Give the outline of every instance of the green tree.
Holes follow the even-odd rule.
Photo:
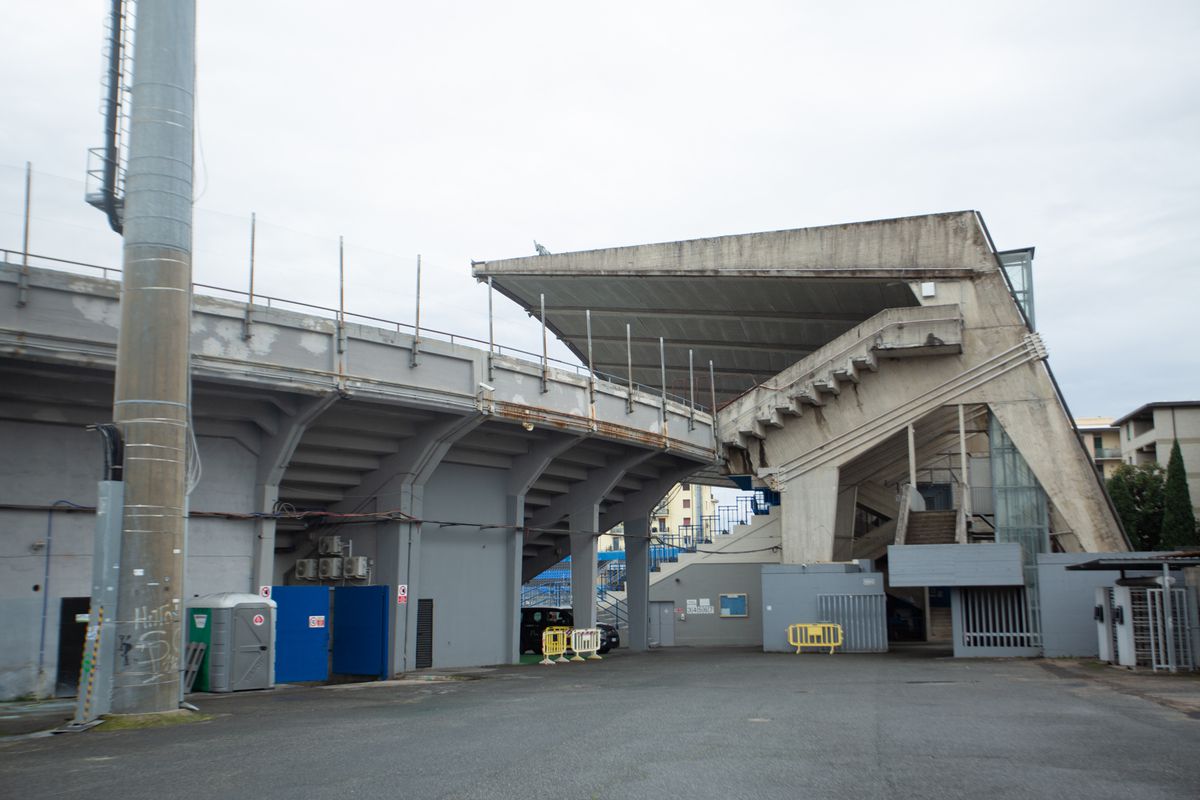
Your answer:
[[[1173,444],[1166,471],[1160,544],[1163,549],[1183,549],[1200,545],[1194,512],[1187,483],[1186,474],[1179,443],[1177,438]]]
[[[1118,467],[1107,482],[1107,487],[1130,541],[1131,546],[1136,550],[1158,550],[1163,523],[1164,493],[1164,471],[1158,463],[1148,463],[1136,466],[1124,464]]]

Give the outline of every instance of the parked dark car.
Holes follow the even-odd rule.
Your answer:
[[[520,653],[532,652],[538,654],[542,653],[542,634],[547,627],[555,626],[574,627],[573,610],[565,608],[539,607],[525,607],[521,609],[520,638]],[[619,633],[615,627],[606,623],[598,623],[597,627],[601,632],[601,645],[597,653],[603,654],[620,645]]]

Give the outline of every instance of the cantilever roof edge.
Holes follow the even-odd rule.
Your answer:
[[[585,275],[698,277],[702,276],[864,278],[916,279],[924,275],[950,277],[997,269],[995,257],[979,214],[969,210],[919,216],[631,246],[475,262],[471,263],[474,277]]]

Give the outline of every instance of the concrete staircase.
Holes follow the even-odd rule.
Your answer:
[[[784,418],[803,416],[806,408],[818,408],[837,401],[844,386],[858,384],[863,373],[877,372],[882,360],[962,353],[962,313],[957,305],[887,309],[834,340],[770,380],[730,402],[723,413],[720,435],[723,444],[745,449],[751,439],[767,439],[767,428],[784,428]]]
[[[716,537],[713,543],[701,545],[701,549],[708,552],[680,552],[677,562],[662,562],[659,571],[650,573],[651,586],[669,577],[682,569],[695,563],[731,563],[776,562],[780,560],[779,552],[769,549],[781,545],[781,511],[779,506],[772,506],[768,514],[754,515],[747,525],[738,526],[729,534]]]
[[[947,511],[913,511],[909,513],[908,525],[905,537],[905,544],[909,545],[932,544],[955,544],[955,530],[957,511],[949,510]]]

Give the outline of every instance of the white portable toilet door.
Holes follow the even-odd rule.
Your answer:
[[[230,690],[235,691],[270,688],[271,633],[273,626],[273,609],[266,606],[239,606],[232,609],[233,618],[232,631],[233,636],[230,677]]]

